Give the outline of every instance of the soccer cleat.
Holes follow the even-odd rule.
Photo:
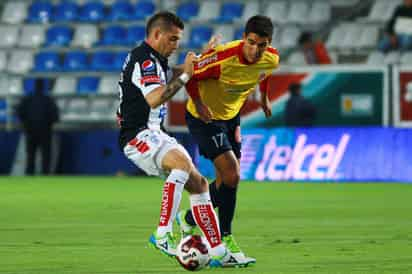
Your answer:
[[[222,240],[226,246],[229,251],[230,258],[224,262],[224,267],[246,267],[248,266],[256,263],[256,259],[255,258],[247,257],[245,255],[241,250],[234,238],[233,235],[227,235],[222,238]]]
[[[176,221],[179,226],[181,231],[182,237],[183,238],[189,235],[194,235],[195,229],[196,226],[193,226],[189,224],[186,222],[185,217],[186,212],[187,211],[183,210],[179,212],[176,217]]]
[[[216,268],[225,267],[226,262],[230,260],[229,252],[225,247],[225,253],[221,256],[211,256],[208,266],[211,268]]]
[[[163,237],[157,237],[156,232],[155,232],[150,236],[149,240],[149,244],[153,247],[157,249],[167,256],[172,257],[176,256],[176,239],[172,233],[171,232],[167,232]]]

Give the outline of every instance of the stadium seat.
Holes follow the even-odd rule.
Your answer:
[[[9,83],[9,78],[7,74],[0,74],[0,97],[6,96],[8,95]]]
[[[292,48],[296,46],[297,42],[297,40],[301,32],[301,30],[295,26],[290,26],[283,28],[283,29],[280,36],[280,47],[285,48]]]
[[[144,0],[142,1],[138,1],[135,6],[133,18],[136,20],[145,20],[147,17],[152,15],[155,11],[156,7],[154,3],[150,1]]]
[[[78,6],[75,2],[68,0],[64,0],[66,1],[62,1],[57,4],[56,5],[52,14],[52,21],[61,23],[72,22],[76,21],[78,17]]]
[[[287,3],[284,1],[271,1],[265,9],[264,15],[265,15],[272,19],[273,22],[276,23],[282,24],[286,22],[287,18],[288,10]]]
[[[90,69],[94,71],[116,71],[114,67],[114,59],[115,57],[113,53],[109,51],[98,51],[100,52],[95,52],[92,56],[90,65]]]
[[[392,51],[385,55],[384,59],[384,63],[387,64],[399,64],[400,62],[400,57],[401,59],[400,52],[398,51]]]
[[[305,57],[301,51],[295,51],[288,57],[287,62],[287,64],[290,65],[297,65],[301,66],[302,65],[306,65]]]
[[[326,45],[329,48],[339,48],[346,34],[347,28],[343,25],[338,25],[338,26],[333,28],[327,40]]]
[[[14,95],[22,95],[23,93],[23,86],[21,77],[15,76],[10,76],[6,78],[8,79],[8,80],[7,93],[7,94]]]
[[[119,71],[121,70],[124,63],[128,54],[128,52],[126,51],[119,51],[121,52],[116,52],[114,55],[114,59],[113,68],[115,71]]]
[[[216,18],[216,15],[219,10],[220,12],[220,5],[217,1],[209,0],[205,0],[200,3],[199,13],[197,17],[192,19],[194,20],[192,21],[201,21],[199,22],[208,21]]]
[[[0,123],[5,123],[7,120],[7,101],[4,99],[0,99]]]
[[[2,37],[2,39],[0,39],[0,47],[3,48],[11,48],[15,46],[17,44],[19,31],[19,26],[15,25],[1,25],[0,28],[0,37]]]
[[[111,106],[113,99],[101,98],[96,98],[90,102],[90,118],[97,120],[109,120],[107,119],[114,120],[115,118],[115,112],[111,112]]]
[[[45,39],[45,26],[43,25],[24,25],[21,30],[21,32],[18,44],[21,47],[28,47],[37,48],[41,46],[44,43]]]
[[[47,72],[60,71],[61,69],[61,64],[59,54],[56,52],[39,52],[35,57],[35,63],[34,70],[40,72]]]
[[[289,12],[287,18],[287,22],[290,23],[295,23],[302,24],[307,23],[307,19],[309,11],[309,6],[307,1],[299,1],[301,2],[292,1],[290,7]]]
[[[63,66],[63,70],[66,71],[86,71],[89,69],[88,62],[87,54],[85,52],[79,51],[70,51],[72,52],[67,52],[64,57]]]
[[[242,3],[232,2],[227,2],[222,5],[220,10],[220,14],[218,18],[216,18],[216,22],[221,23],[229,23],[233,22],[234,19],[238,19],[242,17],[243,13],[243,5]]]
[[[29,50],[13,50],[8,61],[8,65],[7,67],[9,72],[19,74],[27,73],[28,71],[32,69],[33,65],[33,52]]]
[[[88,24],[86,25],[78,25],[75,30],[74,32],[74,36],[72,42],[72,46],[82,47],[89,48],[93,46],[98,40],[98,33],[97,26],[95,25]]]
[[[79,21],[84,22],[96,23],[101,21],[105,19],[104,9],[104,5],[102,2],[98,1],[90,1],[92,2],[87,2],[80,7],[79,13],[78,17]]]
[[[244,27],[239,27],[241,28],[236,29],[234,33],[234,39],[237,40],[238,40],[242,39],[244,30]]]
[[[107,46],[111,45],[120,46],[125,46],[128,44],[127,35],[127,31],[125,27],[117,25],[112,25],[114,26],[109,26],[104,29],[103,36],[101,43],[103,45]]]
[[[16,2],[12,1],[8,1],[4,6],[3,9],[2,18],[2,22],[3,22],[11,24],[17,24],[21,23],[25,20],[27,16],[27,12],[28,2],[26,1],[22,1]]]
[[[63,26],[55,25],[53,26],[47,30],[46,37],[46,45],[49,46],[60,46],[64,47],[69,45],[71,41],[73,36],[73,32],[71,28],[67,26]]]
[[[404,52],[401,57],[401,63],[407,65],[405,64],[410,64],[408,65],[412,64],[412,52]]]
[[[213,35],[217,35],[220,34],[222,38],[220,39],[221,43],[226,43],[234,39],[234,30],[233,25],[229,24],[225,24],[223,25],[218,25],[214,30],[214,31]]]
[[[91,94],[96,93],[99,81],[99,78],[97,77],[80,77],[79,79],[78,77],[77,88],[77,93],[80,94]]]
[[[27,78],[23,79],[23,83],[24,95],[29,95],[34,93],[35,91],[35,86],[36,78],[29,77],[31,78]],[[43,94],[49,94],[51,85],[51,80],[46,78],[47,79],[42,79],[43,84],[42,89]]]
[[[344,50],[349,49],[356,48],[362,34],[362,26],[356,23],[351,23],[349,24],[345,24],[342,26],[346,29],[341,41],[338,46],[339,49]]]
[[[60,117],[64,118],[62,117],[65,115],[66,111],[67,99],[63,98],[57,98],[56,101],[57,106],[59,110]]]
[[[100,81],[98,89],[98,93],[100,94],[107,95],[109,94],[116,95],[119,93],[119,89],[118,85],[119,77],[117,74],[116,76],[110,75],[106,75],[101,78]]]
[[[0,53],[0,70],[1,72],[5,70],[7,65],[7,52],[3,50],[1,50]]]
[[[375,48],[378,43],[379,31],[378,26],[374,25],[368,25],[362,27],[362,33],[356,44],[358,48]]]
[[[211,36],[213,31],[212,28],[207,26],[202,25],[200,26],[194,26],[191,31],[190,39],[187,46],[190,48],[202,48],[209,40]]]
[[[260,13],[259,8],[259,2],[257,1],[248,1],[244,3],[246,4],[245,5],[243,9],[243,13],[240,19],[241,22],[244,23],[251,17],[255,15]]]
[[[132,46],[138,44],[140,44],[145,38],[145,27],[141,25],[133,25],[135,26],[130,26],[127,30],[127,43]]]
[[[52,16],[52,11],[53,7],[51,3],[48,1],[41,0],[43,1],[34,1],[31,5],[29,9],[29,11],[27,21],[33,23],[45,23],[49,22]]]
[[[379,51],[374,51],[370,53],[367,59],[367,64],[370,65],[380,65],[384,64],[384,57],[385,57],[383,53]]]
[[[107,16],[108,20],[113,21],[128,21],[133,20],[133,5],[127,0],[117,0],[111,7]]]
[[[183,20],[186,21],[190,21],[191,18],[197,16],[199,12],[199,4],[196,2],[187,2],[180,4],[177,8],[176,14]]]
[[[88,115],[90,110],[89,105],[89,101],[85,98],[72,98],[67,100],[66,99],[66,104],[64,114],[63,112],[62,119],[63,121],[84,120],[88,118],[87,115]]]
[[[75,94],[76,88],[76,79],[75,77],[67,76],[61,76],[56,79],[52,92],[52,94],[57,95],[66,95]]]
[[[318,24],[329,21],[331,17],[331,7],[329,2],[325,1],[315,1],[317,2],[313,3],[311,8],[309,12],[309,15],[307,19],[310,23],[314,24]]]

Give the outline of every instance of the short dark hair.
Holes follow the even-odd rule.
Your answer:
[[[184,28],[184,24],[182,20],[176,15],[173,13],[166,11],[162,11],[153,15],[148,21],[146,28],[146,34],[148,37],[150,33],[155,27],[159,27],[163,30],[168,30],[172,27],[170,26],[175,26],[183,30]]]
[[[299,37],[298,39],[298,43],[301,47],[304,43],[308,42],[311,42],[312,40],[312,33],[307,31],[303,32],[302,33]]]
[[[294,94],[296,94],[294,95],[299,94],[299,92],[301,89],[301,84],[299,83],[292,83],[289,85],[289,89],[290,93]]]
[[[272,38],[274,26],[270,18],[266,16],[260,15],[256,15],[249,18],[249,19],[246,24],[245,29],[245,33],[246,35],[250,33],[255,33],[262,37],[265,37]]]

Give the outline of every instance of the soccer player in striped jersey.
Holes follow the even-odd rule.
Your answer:
[[[186,109],[186,120],[190,133],[197,141],[201,154],[212,161],[215,167],[216,179],[209,186],[209,190],[214,207],[219,208],[219,221],[223,240],[231,253],[231,258],[224,266],[247,266],[256,262],[254,258],[247,257],[240,249],[232,234],[232,222],[234,215],[236,203],[237,190],[240,178],[241,139],[240,128],[240,110],[250,93],[254,92],[256,85],[260,83],[261,97],[261,105],[266,117],[271,117],[271,107],[267,92],[267,84],[269,75],[279,66],[279,56],[277,50],[270,46],[273,32],[273,24],[268,17],[257,15],[250,18],[246,24],[242,40],[234,41],[216,47],[203,54],[195,65],[191,80],[185,85],[190,96]],[[193,230],[195,223],[191,210],[178,212],[177,221],[183,233],[189,233]]]

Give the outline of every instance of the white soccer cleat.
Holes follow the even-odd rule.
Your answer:
[[[246,267],[248,266],[256,263],[256,259],[251,257],[248,257],[243,253],[238,245],[234,239],[233,235],[227,235],[222,238],[222,241],[225,245],[229,251],[229,259],[225,261],[223,266],[226,267]]]

